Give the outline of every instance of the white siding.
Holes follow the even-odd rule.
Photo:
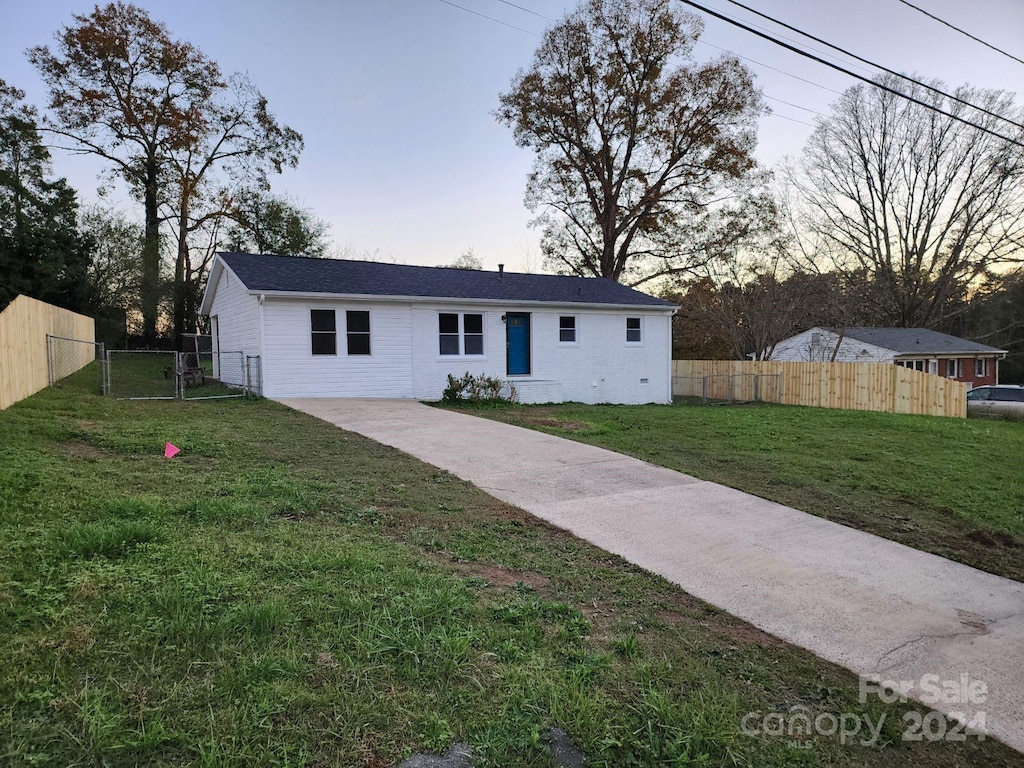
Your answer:
[[[269,296],[262,302],[248,294],[229,270],[222,271],[209,313],[218,317],[220,349],[261,355],[263,393],[269,397],[378,397],[440,399],[449,375],[484,374],[506,379],[506,337],[502,316],[509,312],[530,313],[531,375],[513,377],[522,402],[578,401],[588,403],[628,403],[669,402],[671,398],[671,319],[665,311],[526,306],[484,307],[470,303],[448,304],[370,300],[301,299]],[[440,312],[478,313],[484,316],[484,354],[479,356],[440,355],[437,318]],[[337,310],[337,355],[313,355],[311,348],[310,309]],[[371,355],[346,354],[345,309],[370,311]],[[577,343],[559,344],[559,316],[576,316]],[[626,343],[626,317],[642,317],[642,343]]]
[[[770,357],[772,361],[793,362],[831,362],[836,351],[834,362],[892,362],[894,358],[894,351],[844,336],[840,343],[837,332],[822,328],[813,328],[780,342],[775,348]],[[837,342],[839,346],[836,352]]]
[[[530,317],[531,374],[509,377],[515,382],[521,402],[576,401],[587,403],[641,403],[670,401],[671,320],[666,312],[582,309],[577,307],[543,308],[510,305],[502,309],[482,309],[464,305],[432,305],[413,306],[414,392],[418,399],[435,400],[440,398],[449,374],[461,375],[467,372],[506,378],[506,353],[505,326],[501,318],[508,312],[528,312]],[[477,312],[484,315],[484,355],[467,357],[439,355],[438,316],[440,312]],[[559,344],[559,318],[563,314],[577,317],[577,344]],[[642,318],[643,341],[638,345],[626,344],[626,316]]]
[[[410,311],[407,304],[385,302],[283,299],[267,297],[263,306],[263,393],[269,397],[372,397],[409,398],[413,396],[412,377],[412,335]],[[337,337],[337,355],[313,355],[311,348],[310,309],[336,309]],[[368,310],[370,314],[370,355],[348,355],[345,330],[345,310]]]
[[[215,360],[215,375],[225,384],[240,386],[246,385],[245,357],[260,355],[259,304],[257,298],[249,294],[238,278],[226,268],[220,271],[209,316],[217,319],[214,325],[216,336],[214,349],[221,354]]]

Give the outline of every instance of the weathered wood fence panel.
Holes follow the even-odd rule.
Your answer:
[[[887,363],[837,363],[709,360],[675,360],[673,364],[673,395],[678,396],[701,396],[700,383],[703,377],[711,377],[707,397],[725,400],[724,383],[728,376],[744,376],[751,380],[753,375],[780,375],[778,402],[785,404],[844,409],[882,411],[899,413],[959,417],[966,417],[966,385],[961,382]],[[761,399],[777,400],[762,395]]]
[[[0,411],[46,387],[49,382],[47,335],[92,342],[96,339],[94,319],[19,294],[0,315]],[[95,359],[95,349],[85,343],[69,357],[62,358],[62,376],[78,370]]]

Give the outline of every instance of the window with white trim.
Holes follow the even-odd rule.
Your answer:
[[[483,315],[478,313],[439,313],[438,317],[439,341],[439,355],[483,355],[484,351],[483,340]]]
[[[310,314],[311,342],[311,355],[337,355],[337,335],[335,310],[311,309]]]
[[[573,344],[577,343],[577,320],[576,316],[559,316],[559,335],[558,340],[560,344]]]
[[[346,317],[347,355],[371,355],[370,336],[370,312],[365,310],[347,310]]]
[[[983,377],[987,375],[987,358],[982,358],[978,357],[980,358],[975,358],[975,377]]]
[[[626,344],[638,344],[642,343],[642,325],[640,317],[626,317]]]
[[[946,362],[946,376],[949,378],[961,378],[963,375],[963,371],[962,360],[958,359],[948,359]]]

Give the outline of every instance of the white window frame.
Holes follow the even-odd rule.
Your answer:
[[[309,334],[309,355],[313,358],[329,358],[338,356],[338,317],[336,308],[308,307],[307,315]],[[317,331],[313,329],[313,311],[322,312],[331,312],[334,316],[334,331]],[[334,353],[329,353],[324,352],[318,353],[313,350],[313,340],[317,334],[325,336],[329,334],[334,337]]]
[[[371,310],[359,309],[345,309],[345,352],[346,356],[361,358],[362,357],[372,357],[374,346],[372,339],[372,332],[373,320]],[[368,327],[368,331],[351,331],[349,327],[349,312],[365,312],[367,316]],[[367,336],[369,351],[365,353],[354,353],[350,351],[350,339],[352,335]]]
[[[561,313],[558,317],[558,344],[561,346],[579,346],[579,315],[562,315]],[[566,341],[562,339],[562,332],[567,329],[563,328],[562,323],[563,319],[572,319],[573,323],[572,329],[573,337],[571,341]]]
[[[988,359],[983,357],[975,357],[975,378],[982,377],[986,377],[988,374],[987,367]]]
[[[644,332],[644,324],[642,316],[627,316],[625,319],[625,344],[628,346],[643,346]],[[640,337],[636,340],[629,340],[630,331],[638,331]],[[630,320],[636,320],[638,328],[630,328]]]
[[[438,329],[437,333],[438,343],[438,359],[442,360],[463,357],[474,359],[486,359],[486,312],[438,311]],[[441,353],[440,348],[440,339],[442,335],[440,328],[440,319],[441,315],[455,315],[457,319],[457,334],[443,334],[447,336],[457,336],[458,342],[458,353]],[[480,334],[467,334],[471,336],[479,336],[481,343],[481,353],[467,353],[465,343],[467,335],[465,328],[465,319],[466,315],[479,316],[481,330]]]

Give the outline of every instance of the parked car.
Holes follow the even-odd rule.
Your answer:
[[[970,390],[967,394],[967,410],[969,416],[984,416],[998,418],[1005,418],[1024,419],[1024,387],[1015,385],[993,385],[978,387]]]

